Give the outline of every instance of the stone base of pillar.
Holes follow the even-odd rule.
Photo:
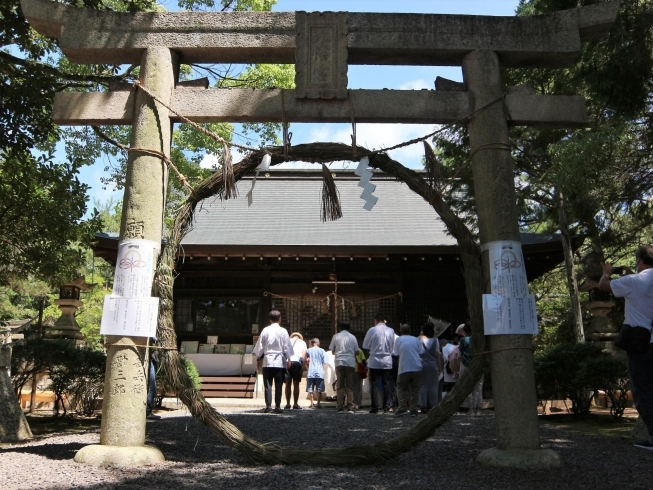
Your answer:
[[[497,448],[492,448],[482,451],[477,458],[477,462],[488,466],[516,468],[521,469],[551,469],[561,467],[563,463],[561,458],[558,453],[550,449],[538,449],[534,450],[520,449],[515,449],[501,450]]]
[[[162,452],[154,446],[149,445],[139,446],[127,446],[127,447],[103,445],[88,445],[79,450],[74,457],[74,462],[98,466],[126,467],[143,466],[165,462],[165,458]]]

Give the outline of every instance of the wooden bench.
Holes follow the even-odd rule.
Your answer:
[[[219,377],[207,376],[200,376],[201,383],[200,390],[203,396],[209,398],[217,397],[224,398],[253,398],[255,388],[256,374],[247,376],[223,376]]]

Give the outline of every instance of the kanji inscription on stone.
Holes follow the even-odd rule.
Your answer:
[[[348,15],[343,12],[313,12],[309,13],[298,11],[296,17],[295,83],[296,87],[295,98],[326,99],[347,99],[347,56]]]
[[[144,221],[131,221],[126,224],[125,229],[124,235],[123,239],[128,239],[132,238],[143,239],[144,237]]]

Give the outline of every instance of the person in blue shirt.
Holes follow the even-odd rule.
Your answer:
[[[307,350],[308,371],[307,374],[307,391],[309,394],[310,408],[322,408],[321,403],[321,394],[325,391],[324,376],[324,365],[327,364],[325,351],[320,346],[319,338],[315,338],[310,341],[312,347]],[[314,393],[315,395],[316,404],[314,404]]]

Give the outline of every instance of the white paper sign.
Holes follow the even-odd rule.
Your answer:
[[[156,332],[159,301],[158,297],[138,298],[117,298],[106,295],[104,301],[104,305],[102,314],[100,335],[113,335],[143,337],[156,337]]]
[[[485,247],[489,253],[489,263],[491,275],[491,293],[500,295],[505,297],[522,298],[529,296],[528,284],[523,256],[520,243],[516,241],[497,241],[486,244]]]
[[[113,296],[118,297],[139,298],[151,296],[152,283],[156,257],[156,251],[160,249],[160,244],[149,240],[134,239],[121,242],[118,247],[118,253],[114,277]]]
[[[538,330],[536,309],[534,296],[529,294],[525,265],[520,241],[496,241],[485,244],[484,249],[488,250],[491,281],[491,294],[483,296],[484,331],[486,335],[519,334],[537,334]]]
[[[535,298],[532,294],[524,298],[516,298],[506,297],[494,294],[485,294],[483,297],[483,306],[484,330],[486,335],[521,334],[529,334],[534,335],[538,333],[538,329]]]

